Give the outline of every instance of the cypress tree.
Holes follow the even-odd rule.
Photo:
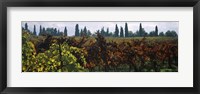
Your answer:
[[[142,34],[142,24],[140,22],[139,31],[139,35],[141,38]]]
[[[107,28],[106,35],[107,36],[109,36],[109,28]]]
[[[86,25],[83,30],[83,35],[86,36],[87,34],[87,30]]]
[[[36,32],[36,26],[34,24],[34,28],[33,33],[35,35],[37,35]]]
[[[125,23],[125,37],[128,37],[129,36],[128,29],[128,25],[129,24]]]
[[[80,36],[79,31],[79,26],[80,25],[76,24],[75,29],[75,36]]]
[[[43,27],[42,32],[42,34],[46,34],[45,27]]]
[[[115,37],[118,37],[119,35],[119,29],[116,23],[115,30]]]
[[[54,28],[53,32],[54,30],[54,36],[58,36],[59,34],[57,30],[57,28]]]
[[[42,33],[42,26],[40,25],[39,35],[43,34]]]
[[[158,27],[156,25],[155,30],[155,36],[158,36]]]
[[[65,26],[64,31],[64,36],[67,36],[67,28]]]
[[[105,27],[101,28],[101,35],[104,36],[105,36],[105,33],[104,28]]]
[[[83,36],[83,29],[81,29],[80,34],[80,36]]]
[[[28,30],[28,25],[29,24],[25,23],[25,30]]]
[[[120,37],[124,37],[123,28],[124,27],[120,27]]]

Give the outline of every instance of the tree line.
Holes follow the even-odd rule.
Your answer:
[[[97,32],[91,33],[90,29],[89,31],[86,26],[82,29],[79,28],[79,24],[76,24],[75,27],[75,35],[73,36],[96,36],[97,33],[100,34],[105,37],[144,37],[148,36],[150,37],[163,36],[172,37],[176,37],[178,36],[176,32],[173,30],[168,30],[168,31],[164,33],[165,32],[159,32],[158,34],[158,26],[155,26],[155,30],[150,32],[149,33],[145,31],[146,30],[142,27],[142,23],[140,23],[139,28],[136,32],[129,31],[128,26],[127,22],[126,24],[125,22],[125,27],[123,28],[122,26],[118,27],[117,23],[115,26],[115,30],[114,32],[110,32],[108,27],[107,29],[106,27],[106,31],[104,27],[103,27],[99,30],[95,31]],[[36,26],[34,25],[33,31],[29,30],[28,25],[26,22],[24,27],[21,28],[24,30],[26,30],[34,35],[39,36],[49,34],[49,35],[58,36],[68,36],[68,31],[66,25],[63,31],[60,31],[59,29],[51,27],[52,28],[48,27],[49,28],[42,27],[40,24],[39,30],[39,34],[36,33]]]

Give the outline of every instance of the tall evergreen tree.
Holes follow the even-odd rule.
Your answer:
[[[42,33],[42,26],[40,25],[39,35],[43,34]]]
[[[119,35],[119,29],[116,23],[115,30],[115,37],[118,37]]]
[[[25,23],[25,30],[28,30],[28,25],[29,24]]]
[[[106,36],[109,36],[109,28],[107,28],[106,32]]]
[[[79,26],[80,25],[76,24],[75,29],[75,36],[80,36],[79,31]]]
[[[140,22],[139,31],[139,35],[141,38],[142,34],[142,24]]]
[[[120,27],[120,37],[124,37],[123,28],[124,27]]]
[[[100,30],[97,30],[97,34],[100,34]]]
[[[42,33],[42,34],[46,34],[45,26],[44,28],[43,26]]]
[[[104,36],[105,36],[104,26],[103,28],[102,26],[101,31],[101,35]]]
[[[64,36],[67,36],[67,27],[65,27],[64,30]]]
[[[158,27],[156,25],[155,30],[155,36],[158,36]]]
[[[85,35],[83,33],[83,29],[81,29],[80,33],[80,37],[81,36]]]
[[[37,35],[36,32],[36,26],[34,24],[34,28],[33,33],[35,35]]]
[[[128,29],[128,25],[129,24],[125,23],[125,37],[128,37],[129,36]]]
[[[87,30],[86,25],[83,30],[83,35],[86,36],[87,34]]]
[[[56,35],[61,36],[62,36],[62,34],[64,33],[60,32],[59,28],[57,32],[59,33]]]
[[[54,36],[58,36],[59,35],[57,29],[58,28],[54,28],[53,32],[54,30]]]
[[[89,29],[87,32],[87,36],[91,36],[92,34]]]

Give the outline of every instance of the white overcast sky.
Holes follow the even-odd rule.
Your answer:
[[[75,31],[75,25],[78,24],[79,24],[79,30],[84,28],[86,26],[88,30],[89,30],[93,33],[99,30],[100,30],[103,26],[105,31],[108,27],[110,32],[114,32],[115,30],[115,25],[117,24],[120,29],[121,25],[124,29],[126,22],[122,22],[123,21],[117,22],[94,22],[96,21],[88,22],[77,22],[79,21],[73,22],[53,22],[33,21],[23,21],[21,25],[22,25],[23,28],[26,22],[28,25],[28,29],[32,31],[35,24],[36,26],[36,30],[37,34],[39,33],[39,29],[40,25],[43,27],[47,28],[50,27],[56,28],[60,30],[62,32],[64,31],[64,27],[66,26],[68,31],[68,35],[71,36],[73,36]],[[128,27],[129,31],[136,32],[139,28],[139,24],[142,23],[142,27],[144,28],[146,32],[154,31],[157,24],[158,28],[158,32],[166,32],[168,30],[173,30],[177,32],[178,35],[179,24],[178,21],[166,21],[168,22],[162,21],[157,22],[151,21],[153,22],[149,22],[141,21],[143,22],[136,21],[138,22],[131,21],[133,22],[127,22],[128,23]]]

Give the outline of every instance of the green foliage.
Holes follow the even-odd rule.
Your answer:
[[[84,55],[85,54],[84,50],[79,48],[70,46],[65,42],[61,44],[59,44],[56,42],[51,44],[51,45],[48,50],[47,48],[44,53],[37,53],[36,55],[36,52],[34,44],[29,40],[30,36],[31,35],[27,32],[23,32],[22,41],[22,71],[25,72],[58,72],[69,71],[67,72],[89,71],[79,64],[81,63],[82,61],[84,66],[86,63],[86,61]],[[79,58],[75,57],[77,56],[81,57]],[[79,60],[80,62],[78,62]]]
[[[23,67],[22,65],[22,71],[28,71],[31,66],[36,62],[36,56],[35,58],[36,53],[35,48],[33,43],[28,40],[28,39],[30,36],[31,35],[27,32],[23,32],[22,41],[22,45],[23,43],[22,48],[22,63]]]

